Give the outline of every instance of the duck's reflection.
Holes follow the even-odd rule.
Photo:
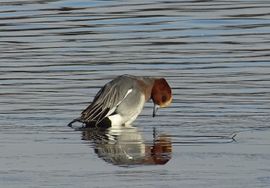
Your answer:
[[[95,151],[99,158],[101,158],[107,162],[112,164],[121,166],[138,165],[152,165],[156,164],[162,165],[167,163],[171,158],[172,150],[172,146],[170,137],[166,135],[157,135],[153,134],[153,140],[149,143],[145,142],[141,134],[136,127],[125,127],[118,129],[112,129],[112,128],[104,130],[96,129],[93,128],[82,131],[82,139],[92,141]]]

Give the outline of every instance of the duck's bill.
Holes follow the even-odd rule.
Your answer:
[[[153,111],[153,115],[151,116],[155,117],[158,109],[158,105],[154,104]]]

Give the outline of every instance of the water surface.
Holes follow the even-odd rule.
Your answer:
[[[136,1],[112,1],[60,0],[44,1],[18,0],[8,1],[0,0],[0,154],[0,187],[165,187],[268,187],[270,183],[269,121],[270,109],[270,59],[269,55],[270,27],[270,4],[267,0],[251,1],[236,0],[232,1]],[[164,165],[129,164],[119,165],[105,157],[104,151],[114,151],[110,146],[117,146],[109,143],[105,150],[92,139],[88,139],[83,132],[71,129],[65,125],[74,118],[87,106],[101,86],[116,76],[123,74],[146,75],[166,77],[173,89],[174,100],[169,108],[159,110],[156,117],[152,119],[152,102],[147,103],[142,113],[134,123],[133,135],[138,139],[129,143],[136,148],[147,146],[145,151],[154,146],[153,127],[157,136],[165,136],[168,158]],[[143,150],[133,150],[137,156]]]

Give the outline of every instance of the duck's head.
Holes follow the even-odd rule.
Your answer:
[[[170,105],[172,101],[172,92],[170,87],[166,80],[163,78],[158,78],[160,79],[155,79],[151,93],[151,99],[153,100],[154,106],[153,113],[153,117],[154,117],[159,106],[160,107],[166,107]]]

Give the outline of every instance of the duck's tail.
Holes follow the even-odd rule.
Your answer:
[[[66,126],[72,127],[70,128],[74,128],[72,126],[73,123],[78,122],[83,123],[82,119],[80,118],[82,117],[79,117],[74,119]]]

